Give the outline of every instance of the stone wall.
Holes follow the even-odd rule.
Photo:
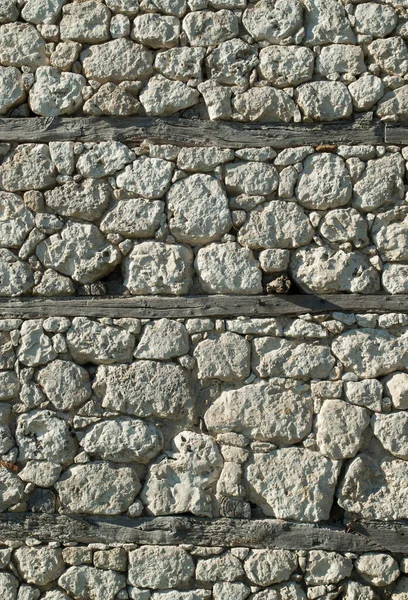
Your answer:
[[[408,14],[406,1],[388,0],[384,3],[328,0],[254,0],[109,0],[103,1],[29,0],[2,0],[0,8],[0,92],[0,114],[55,116],[65,114],[108,115],[191,116],[242,121],[329,121],[348,118],[355,112],[373,110],[378,117],[390,120],[408,118],[408,49]]]

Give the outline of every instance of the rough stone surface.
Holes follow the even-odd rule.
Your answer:
[[[169,319],[164,318],[146,325],[143,331],[143,334],[139,342],[136,353],[136,358],[149,359],[168,360],[168,359],[187,354],[189,349],[189,340],[187,332],[183,324]]]
[[[101,324],[84,317],[77,317],[73,319],[71,327],[67,333],[67,343],[70,351],[74,359],[81,363],[91,362],[95,364],[109,364],[117,362],[130,362],[132,355],[135,342],[135,338],[131,333],[112,326],[105,326]]]
[[[21,547],[16,550],[15,556],[18,569],[26,581],[33,584],[43,586],[57,579],[62,573],[65,567],[62,557],[62,553],[60,549],[53,549],[43,548],[39,549],[33,548]]]
[[[103,570],[88,566],[71,566],[59,579],[57,583],[74,598],[80,600],[87,596],[93,600],[114,600],[117,596],[118,592],[126,587],[126,579],[123,575],[116,572]]]
[[[54,67],[39,67],[36,72],[36,81],[29,94],[29,100],[32,111],[39,115],[47,117],[51,117],[73,113],[81,107],[83,103],[82,91],[86,84],[86,80],[82,75],[68,72],[61,72]]]
[[[51,362],[38,372],[38,382],[56,409],[61,410],[69,410],[83,404],[91,395],[91,386],[88,372],[83,368],[71,362],[57,359]]]
[[[356,571],[369,583],[378,587],[383,587],[391,584],[399,577],[400,573],[397,561],[387,554],[373,553],[361,555],[356,562]]]
[[[218,379],[222,381],[239,381],[247,377],[250,372],[250,346],[248,342],[235,333],[230,332],[226,332],[217,337],[213,335],[199,343],[194,351],[194,356],[197,362],[198,374],[198,379]]]
[[[5,159],[0,168],[0,175],[4,189],[8,191],[43,190],[50,187],[55,184],[55,169],[51,161],[48,146],[44,144],[22,144],[16,147],[14,152]]]
[[[10,109],[24,101],[25,97],[25,93],[21,73],[17,68],[9,66],[11,67],[0,67],[0,115],[6,114]]]
[[[118,187],[123,188],[129,191],[150,199],[157,199],[162,197],[169,187],[174,168],[171,162],[160,159],[142,157],[137,159],[130,165],[125,168],[124,171],[117,176],[117,183]]]
[[[300,107],[303,112],[305,120],[312,121],[329,121],[347,118],[352,114],[352,100],[347,88],[342,82],[333,82],[321,81],[316,82],[304,83],[299,87],[297,100]]]
[[[322,454],[329,458],[338,460],[355,456],[363,439],[362,435],[369,423],[369,413],[366,408],[350,405],[341,400],[334,400],[326,399],[316,419],[316,441]]]
[[[108,82],[118,82],[132,80],[136,80],[150,73],[153,59],[151,52],[139,44],[123,38],[119,38],[100,45],[92,46],[81,54],[81,58],[83,65],[84,73],[87,78],[94,79],[103,83]]]
[[[289,578],[291,574],[297,567],[297,561],[294,553],[286,550],[252,550],[249,555],[244,564],[245,572],[249,580],[256,585],[265,586],[281,582]]]
[[[100,181],[91,178],[77,184],[75,181],[70,181],[56,188],[45,192],[45,199],[47,206],[62,216],[71,217],[91,221],[96,220],[101,217],[111,200],[112,194],[112,190],[108,183]]]
[[[351,198],[352,192],[351,181],[344,162],[339,156],[327,153],[316,154],[306,157],[304,164],[304,168],[298,179],[298,183],[296,189],[296,197],[300,204],[306,208],[316,210],[332,209],[347,204]]]
[[[185,587],[190,581],[194,572],[194,564],[188,553],[184,550],[176,546],[158,547],[143,546],[130,553],[129,579],[131,584],[139,586],[143,588],[164,589],[180,587]],[[160,563],[160,569],[156,568]]]

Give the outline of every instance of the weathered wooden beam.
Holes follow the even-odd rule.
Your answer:
[[[0,118],[0,141],[5,142],[32,142],[36,143],[55,141],[103,141],[111,139],[129,143],[139,143],[146,139],[157,144],[172,144],[190,146],[213,146],[233,148],[271,146],[277,148],[283,148],[302,145],[339,144],[368,144],[383,143],[383,123],[358,119],[353,122],[340,122],[317,124],[247,124],[173,118],[121,117],[58,117],[46,118],[37,117],[33,118]]]
[[[385,123],[384,138],[385,143],[389,144],[406,145],[408,144],[408,123]]]
[[[54,316],[85,316],[97,318],[109,316],[118,318],[123,317],[151,318],[226,317],[242,316],[257,317],[266,317],[340,311],[362,312],[366,311],[383,313],[394,312],[408,312],[408,295],[376,295],[340,294],[316,296],[316,295],[233,296],[224,295],[175,297],[139,296],[126,298],[120,297],[78,297],[47,299],[26,297],[18,299],[0,298],[0,317],[31,318]]]
[[[0,542],[7,540],[24,540],[30,537],[46,542],[51,541],[69,542],[121,544],[125,543],[138,544],[192,544],[200,546],[244,547],[257,548],[280,548],[292,550],[317,549],[346,552],[386,551],[400,553],[408,553],[408,522],[361,522],[350,528],[325,524],[298,523],[273,519],[257,519],[253,520],[220,518],[214,519],[180,516],[140,518],[112,517],[71,516],[24,513],[1,513],[0,518]]]

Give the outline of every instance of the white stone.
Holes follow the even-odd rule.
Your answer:
[[[395,262],[404,261],[408,259],[408,252],[406,248],[408,241],[408,217],[406,213],[395,210],[391,210],[386,212],[379,214],[372,226],[372,236],[374,243],[383,258]]]
[[[9,427],[6,425],[0,425],[0,450],[1,454],[5,454],[11,449],[15,446],[14,438],[11,434]]]
[[[158,455],[163,445],[163,437],[161,431],[153,425],[140,420],[127,417],[119,417],[114,420],[100,421],[89,428],[81,441],[81,445],[88,454],[97,456],[116,463],[135,462],[146,464]]]
[[[163,201],[154,201],[141,198],[129,198],[117,202],[105,215],[99,226],[102,233],[113,233],[121,235],[127,238],[146,238],[154,236],[155,232],[160,225],[165,205]]]
[[[211,79],[221,84],[230,85],[246,85],[251,71],[255,68],[258,63],[257,53],[255,48],[241,39],[233,39],[221,43],[212,51],[206,59],[206,63],[209,69]]]
[[[148,116],[171,116],[179,111],[184,110],[198,103],[199,99],[199,92],[181,81],[174,81],[160,75],[156,75],[149,80],[146,86],[140,95],[140,101]]]
[[[268,195],[277,189],[278,183],[278,173],[275,166],[261,162],[238,162],[226,165],[225,170],[225,184],[229,190],[234,193],[246,193],[252,195]]]
[[[32,270],[29,265],[17,259],[17,257],[9,250],[0,248],[0,296],[17,296],[25,293],[33,287],[34,283]]]
[[[356,581],[346,581],[342,587],[344,592],[343,600],[378,600],[378,594],[368,586],[363,585]]]
[[[213,596],[214,600],[244,600],[249,597],[250,592],[250,588],[243,583],[231,582],[218,582],[213,585]]]
[[[178,18],[174,16],[165,16],[153,13],[147,13],[136,17],[133,22],[132,35],[132,39],[154,49],[165,48],[170,48],[178,45],[180,30],[180,22]]]
[[[133,502],[141,487],[137,474],[131,467],[117,467],[106,462],[92,462],[85,464],[72,466],[65,471],[60,479],[55,485],[63,509],[69,513],[107,515],[116,515],[126,511]]]
[[[238,36],[239,30],[239,25],[237,16],[231,11],[222,9],[215,12],[205,10],[189,13],[183,20],[183,29],[186,34],[191,46],[212,46]]]
[[[19,472],[19,477],[25,482],[30,482],[37,486],[44,488],[51,487],[59,478],[62,468],[60,464],[50,461],[45,461],[29,460],[25,465],[23,469]]]
[[[241,94],[236,95],[232,101],[232,105],[237,114],[237,118],[241,121],[268,122],[290,122],[294,116],[296,105],[290,96],[284,91],[270,87],[254,87]]]
[[[211,595],[211,590],[197,589],[191,591],[180,591],[176,590],[155,592],[148,597],[152,600],[209,600]],[[145,600],[143,597],[141,600]]]
[[[189,352],[189,338],[185,326],[181,323],[174,320],[164,318],[158,320],[152,321],[145,325],[144,329],[135,353],[135,357],[141,359],[148,359],[165,360],[186,354]]]
[[[81,60],[83,64],[84,75],[89,79],[94,79],[101,82],[116,82],[137,80],[151,74],[153,58],[151,51],[143,47],[142,45],[123,38],[121,38],[99,45],[91,46],[81,54]]]
[[[22,546],[16,550],[14,556],[19,571],[26,582],[32,584],[43,586],[55,580],[61,575],[64,570],[65,566],[62,556],[62,551],[58,549],[44,547],[40,548],[31,548]]]
[[[259,255],[259,260],[261,268],[264,272],[269,273],[278,272],[287,270],[289,262],[290,255],[289,250],[281,249],[276,249],[275,248],[271,249],[263,250]]]
[[[192,559],[186,551],[176,546],[141,546],[141,547],[129,553],[129,580],[132,585],[136,585],[143,588],[164,589],[182,587],[186,587],[190,582],[194,573],[194,564]]]
[[[309,220],[301,207],[293,202],[286,202],[282,200],[274,200],[262,204],[250,212],[246,221],[239,231],[238,236],[238,240],[241,245],[257,250],[264,248],[294,248],[305,245],[310,243],[313,237],[314,232]]]
[[[408,374],[403,372],[397,372],[390,375],[384,379],[384,389],[385,395],[391,398],[394,408],[399,409],[404,409],[408,408]]]
[[[100,324],[85,317],[75,317],[72,321],[71,327],[66,334],[66,338],[69,350],[74,359],[80,363],[92,362],[94,364],[111,364],[117,362],[130,362],[132,357],[135,341],[134,335],[126,330],[115,327]]]
[[[296,198],[301,205],[309,209],[320,210],[339,207],[348,203],[352,194],[352,188],[350,176],[345,163],[341,157],[330,153],[317,153],[305,158],[303,171],[300,173],[296,190]]]
[[[310,247],[298,250],[291,256],[291,271],[295,280],[304,291],[322,293],[334,293],[346,291],[356,293],[373,293],[379,290],[379,280],[377,272],[364,254],[357,252],[347,252],[324,247]]]
[[[284,581],[290,578],[291,574],[297,567],[297,559],[295,553],[287,550],[279,549],[272,550],[267,549],[265,550],[251,550],[248,557],[244,563],[245,572],[251,583],[261,586],[267,586]]]
[[[261,337],[253,340],[253,368],[260,377],[284,377],[304,380],[315,379],[323,379],[327,378],[335,363],[335,359],[331,353],[329,347],[321,343],[313,343],[274,337]]]
[[[83,99],[82,92],[86,82],[85,78],[79,74],[65,72],[61,72],[54,67],[39,67],[36,71],[36,80],[29,94],[29,103],[32,111],[39,116],[52,117],[67,114],[71,114],[78,110],[83,104]]]
[[[261,274],[258,263],[249,249],[240,247],[238,244],[232,242],[220,244],[213,243],[199,250],[197,256],[195,264],[198,276],[203,289],[206,293],[221,294],[254,294],[261,293],[262,289]]]
[[[329,121],[347,118],[351,116],[352,110],[352,102],[350,94],[347,88],[343,83],[336,81],[316,81],[303,84],[297,88],[297,101],[304,114],[305,119],[309,121]]]
[[[60,25],[60,35],[63,40],[70,40],[90,44],[103,42],[109,39],[109,30],[110,12],[106,6],[95,0],[89,0],[81,3],[68,4],[63,7],[63,16]]]
[[[232,226],[227,196],[220,183],[217,179],[209,175],[201,174],[193,174],[173,184],[167,195],[167,203],[170,231],[177,241],[193,245],[206,243],[220,239],[223,234],[228,232]]]
[[[407,278],[408,274],[408,269],[407,265],[386,263],[383,268],[382,281],[383,287],[386,292],[392,294],[405,294],[408,290],[408,282]]]
[[[45,42],[34,26],[26,23],[17,22],[15,23],[8,23],[0,26],[0,48],[1,62],[3,66],[13,66],[17,67],[26,66],[33,69],[48,64],[48,60],[46,54],[46,47]]]
[[[327,459],[319,454],[303,448],[284,448],[267,453],[255,454],[246,467],[246,476],[248,487],[249,500],[261,507],[266,516],[308,522],[312,521],[327,520],[329,516],[338,475],[340,470],[341,462]]]
[[[154,66],[155,70],[167,78],[187,82],[192,79],[201,80],[202,74],[201,64],[205,54],[204,48],[179,47],[163,51],[156,54]]]
[[[116,171],[120,170],[135,159],[134,152],[121,142],[108,141],[98,143],[87,149],[79,156],[76,167],[79,173],[85,178],[98,178],[115,175]]]
[[[408,52],[407,47],[403,39],[399,37],[391,37],[389,38],[374,40],[368,47],[368,51],[375,61],[386,73],[394,75],[403,76],[408,72]]]
[[[165,14],[173,15],[179,17],[184,16],[187,11],[187,0],[141,0],[141,9],[145,11],[158,12]]]
[[[21,15],[24,20],[34,24],[51,24],[56,23],[60,15],[62,6],[65,4],[66,0],[27,0],[21,12]]]
[[[84,104],[83,109],[84,113],[93,116],[109,115],[114,116],[130,116],[136,114],[140,111],[140,104],[135,96],[119,85],[112,83],[106,83],[100,87],[96,93]]]
[[[198,89],[204,100],[205,106],[210,120],[223,119],[228,121],[231,117],[231,91],[228,87],[219,85],[219,84],[212,80],[207,80],[197,85]]]
[[[398,458],[408,459],[408,416],[404,411],[390,414],[377,414],[373,415],[371,422],[374,434],[378,438],[385,449]]]
[[[139,11],[139,0],[106,0],[106,4],[114,13],[118,13],[123,14],[130,17],[133,17],[137,15]]]
[[[173,245],[152,241],[133,245],[133,249],[124,261],[124,285],[133,295],[154,294],[163,294],[180,295],[187,294],[192,284],[192,270],[193,254],[190,248],[182,245]]]
[[[5,115],[10,109],[24,101],[25,97],[25,92],[22,77],[20,71],[15,67],[11,66],[9,67],[0,67],[0,115]]]
[[[64,420],[58,417],[54,411],[48,410],[34,410],[19,416],[17,420],[16,439],[19,451],[19,460],[23,461],[30,460],[46,460],[55,462],[61,464],[70,464],[76,452],[76,441],[74,436],[70,431],[68,423]]]
[[[0,572],[0,593],[3,600],[17,600],[17,594],[19,586],[19,581],[13,574],[6,572]]]
[[[170,184],[174,169],[173,163],[157,158],[140,157],[134,161],[131,165],[126,166],[124,170],[116,176],[116,182],[119,188],[123,188],[129,191],[150,199],[157,199],[162,197],[168,189]]]
[[[315,425],[316,433],[316,441],[321,453],[327,457],[338,460],[355,456],[358,450],[364,441],[363,434],[369,423],[369,419],[370,415],[369,411],[365,408],[347,403],[342,400],[332,399],[326,399],[323,404],[317,416]]]
[[[345,44],[336,44],[329,46],[323,46],[316,62],[316,70],[322,75],[327,77],[336,73],[349,73],[354,75],[358,75],[366,71],[362,47]]]
[[[55,185],[55,169],[50,156],[48,146],[44,144],[21,144],[4,160],[0,168],[0,176],[4,190],[11,191],[42,190]]]
[[[19,8],[16,0],[0,0],[0,23],[4,23],[13,22],[17,20],[19,16]]]
[[[45,192],[45,197],[46,205],[61,216],[72,217],[89,221],[96,220],[100,218],[111,201],[112,197],[112,189],[106,181],[100,181],[93,179],[86,179],[78,183],[72,180]]]
[[[20,388],[18,377],[14,371],[0,371],[0,401],[6,401],[14,398],[18,395]]]
[[[123,575],[114,571],[99,569],[89,566],[72,566],[58,579],[58,584],[74,598],[78,600],[83,600],[84,597],[88,597],[93,600],[114,600],[117,596],[118,592],[126,588],[126,577]]]
[[[23,243],[26,237],[34,227],[34,220],[33,215],[24,203],[19,195],[0,191],[0,244],[2,247],[15,248],[19,248]]]
[[[362,381],[347,381],[344,383],[345,399],[352,404],[368,408],[373,411],[381,412],[382,403],[381,403],[383,391],[381,383],[375,379],[365,379]]]
[[[408,118],[408,85],[404,85],[404,86],[386,93],[380,101],[379,101],[376,113],[378,117],[383,118],[392,117],[394,120],[396,116],[400,120],[404,120]]]
[[[372,458],[364,454],[360,454],[348,466],[337,493],[339,505],[349,512],[353,513],[357,518],[383,520],[391,520],[406,519],[408,515],[407,505],[408,497],[408,463],[403,460],[387,458]]]
[[[400,155],[390,155],[368,161],[366,168],[362,176],[354,186],[353,205],[357,208],[365,212],[370,212],[386,205],[394,205],[396,202],[404,197],[404,186],[402,177],[404,173],[404,166]]]
[[[344,8],[342,4],[336,0],[303,0],[303,5],[305,9],[305,15],[306,35],[304,41],[307,45],[314,46],[312,45],[332,43],[336,44],[343,43],[355,43],[355,37],[348,19]]]
[[[207,428],[212,433],[227,433],[231,431],[242,434],[249,438],[284,445],[296,444],[309,434],[312,426],[313,408],[309,387],[298,382],[285,382],[280,379],[270,379],[269,382],[263,382],[245,386],[234,390],[224,391],[211,405],[207,410],[204,417]]]
[[[298,85],[311,80],[312,78],[314,66],[314,56],[312,50],[306,47],[274,45],[261,49],[259,57],[259,70],[263,78],[277,87],[286,87]]]
[[[285,40],[292,40],[294,35],[302,27],[302,8],[301,3],[297,0],[291,0],[287,1],[283,0],[260,0],[255,6],[244,11],[243,18],[243,24],[253,38],[257,41],[266,41],[272,44],[278,44]]]
[[[408,598],[408,577],[405,576],[400,578],[395,587],[393,593],[391,597],[392,600],[407,600]]]
[[[0,512],[3,512],[20,501],[23,497],[24,485],[17,475],[9,470],[4,466],[0,465]]]
[[[373,553],[367,553],[358,557],[355,564],[357,572],[369,583],[374,586],[379,587],[387,586],[394,582],[399,577],[400,573],[397,561],[391,556],[387,554]]]
[[[49,142],[49,148],[51,159],[60,175],[72,175],[75,169],[74,152],[74,142],[69,141],[67,142]]]
[[[198,516],[212,517],[214,513],[213,508],[214,487],[220,475],[223,464],[223,460],[216,443],[210,436],[189,431],[183,431],[174,438],[173,443],[175,450],[171,455],[150,466],[141,495],[142,502],[144,503],[149,514],[158,515],[191,513]],[[163,573],[163,570],[156,570],[157,573]]]
[[[38,382],[49,399],[57,410],[70,410],[84,403],[91,395],[91,385],[89,375],[87,370],[70,361],[60,360],[58,359],[51,362],[39,371],[37,377]]]
[[[408,365],[408,346],[405,337],[396,337],[387,331],[370,328],[362,328],[360,329],[352,329],[341,334],[332,343],[333,354],[342,362],[346,371],[354,373],[360,378],[376,377],[389,374],[401,369],[406,369]]]
[[[195,577],[199,583],[203,582],[212,583],[216,581],[220,581],[231,582],[242,577],[244,573],[240,560],[228,552],[226,553],[212,558],[204,559],[198,559],[197,564]]]
[[[56,67],[62,71],[70,71],[73,65],[78,58],[82,47],[78,42],[68,41],[58,43],[55,49],[52,53],[50,57],[50,62],[53,67]]]
[[[109,409],[138,417],[157,417],[172,420],[189,420],[193,405],[193,397],[188,372],[181,367],[170,362],[166,363],[160,363],[150,360],[135,361],[132,365],[104,366],[98,368],[93,391],[101,398],[103,408]]]
[[[198,343],[194,351],[194,356],[197,362],[198,371],[197,377],[204,380],[209,379],[217,379],[223,381],[233,382],[242,380],[249,376],[250,372],[250,346],[247,340],[235,333],[231,332],[225,332],[219,336],[211,335],[206,339]]]
[[[385,6],[371,2],[357,5],[355,11],[355,26],[357,32],[378,38],[382,38],[390,34],[396,27],[398,20],[397,14],[393,8],[389,6]]]
[[[378,77],[369,74],[365,74],[354,82],[349,85],[348,89],[352,98],[354,108],[358,111],[363,111],[370,110],[374,105],[384,95],[384,88],[383,81]]]
[[[22,324],[20,342],[17,355],[20,362],[26,366],[36,367],[47,363],[56,358],[57,353],[53,347],[50,337],[45,334],[43,330],[41,320],[27,320]]]
[[[357,248],[366,246],[368,244],[367,229],[367,223],[363,216],[356,210],[352,208],[343,208],[329,211],[322,220],[319,226],[320,233],[330,242],[335,243],[340,243],[351,242]]]
[[[33,288],[33,293],[39,295],[51,297],[54,296],[72,296],[75,292],[74,284],[69,278],[62,275],[51,269],[46,269],[41,280],[40,284]]]
[[[305,575],[305,581],[308,586],[323,585],[329,585],[338,583],[350,575],[353,569],[353,564],[352,560],[336,552],[328,552],[320,550],[312,550],[308,552]]]

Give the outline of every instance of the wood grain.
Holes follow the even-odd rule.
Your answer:
[[[408,145],[408,123],[389,123],[385,124],[384,135],[384,142],[389,144]]]
[[[379,295],[335,294],[322,296],[306,295],[237,296],[217,295],[212,296],[178,297],[139,296],[127,298],[117,297],[78,297],[47,299],[26,297],[18,299],[0,298],[0,317],[32,318],[54,316],[86,316],[95,318],[108,316],[117,318],[124,317],[151,318],[226,317],[244,316],[255,317],[265,317],[341,311],[386,313],[391,312],[408,312],[408,295]]]
[[[360,522],[348,527],[320,524],[298,523],[273,519],[256,519],[252,520],[219,518],[215,519],[181,516],[140,518],[114,517],[71,516],[24,513],[1,513],[0,518],[0,541],[11,540],[24,540],[30,537],[46,542],[50,541],[119,544],[192,544],[200,546],[244,547],[257,548],[280,548],[292,550],[311,549],[346,552],[387,551],[397,553],[408,553],[408,522]]]
[[[124,117],[36,117],[32,118],[0,118],[0,138],[2,142],[32,142],[36,143],[55,141],[105,141],[110,139],[130,143],[139,143],[146,139],[154,143],[190,146],[216,146],[226,148],[260,147],[269,146],[277,148],[285,148],[302,145],[343,144],[374,144],[383,142],[383,124],[362,118],[352,122],[340,122],[317,124],[248,124],[172,118]]]

